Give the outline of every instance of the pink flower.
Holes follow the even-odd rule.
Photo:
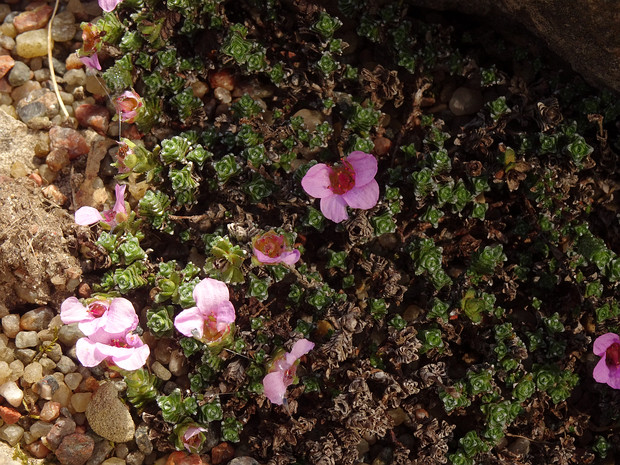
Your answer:
[[[299,339],[293,346],[290,352],[286,352],[275,358],[269,373],[263,378],[264,394],[272,403],[279,405],[283,404],[287,387],[298,382],[296,375],[296,370],[299,363],[299,358],[307,353],[314,348],[314,343],[304,339]]]
[[[289,245],[286,236],[278,234],[272,230],[258,236],[255,236],[252,240],[253,252],[257,261],[261,264],[272,264],[283,263],[289,265],[293,265],[300,259],[300,252]]]
[[[593,374],[594,379],[600,383],[605,383],[615,389],[620,389],[620,336],[614,333],[607,333],[600,336],[594,341],[593,350],[595,355],[602,357],[594,369]]]
[[[109,12],[113,11],[116,7],[116,6],[122,2],[122,0],[98,0],[98,3],[101,9],[107,12]]]
[[[337,223],[344,221],[348,218],[346,207],[365,209],[370,209],[376,205],[379,197],[379,186],[374,178],[377,172],[377,160],[373,155],[358,151],[354,151],[342,161],[341,165],[332,167],[322,163],[315,165],[309,169],[301,182],[303,188],[308,195],[321,199],[320,208],[325,217]]]
[[[138,110],[143,104],[141,97],[134,91],[124,91],[116,100],[116,106],[120,116],[121,121],[129,123],[133,123],[138,113]]]
[[[201,434],[208,430],[199,426],[188,426],[182,438],[182,443],[189,453],[197,453],[201,450],[205,440],[205,435]]]
[[[175,318],[174,325],[179,332],[188,337],[193,337],[210,346],[224,341],[234,331],[235,311],[229,299],[229,292],[225,283],[211,278],[206,278],[196,285],[192,294],[197,306],[182,311]]]
[[[64,324],[78,323],[78,327],[86,337],[93,334],[101,327],[105,327],[107,331],[115,333],[122,332],[129,327],[135,328],[138,324],[138,317],[131,302],[123,298],[115,298],[110,302],[103,300],[96,300],[90,303],[86,306],[82,305],[76,297],[69,297],[62,303],[60,317]]]
[[[94,55],[88,56],[80,56],[79,58],[82,63],[88,68],[97,70],[101,70],[102,69],[99,61],[97,53],[92,54]]]
[[[116,201],[112,210],[107,210],[100,213],[99,211],[92,207],[87,206],[79,208],[75,213],[75,222],[80,225],[90,225],[102,221],[114,228],[118,223],[124,221],[127,213],[124,202],[124,195],[126,186],[117,184],[115,190]]]
[[[144,365],[150,353],[149,347],[145,345],[139,336],[133,333],[137,326],[138,321],[134,311],[132,316],[127,312],[116,318],[108,317],[106,321],[99,325],[95,331],[87,337],[79,339],[76,344],[76,354],[80,362],[87,367],[93,367],[105,360],[125,370],[136,370]],[[126,312],[133,305],[125,299],[119,298],[112,301],[109,312],[115,304],[121,304]]]

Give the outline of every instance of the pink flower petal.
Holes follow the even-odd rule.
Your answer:
[[[78,327],[81,332],[86,336],[90,336],[97,332],[103,325],[102,318],[95,318],[89,321],[83,321],[78,323]]]
[[[99,343],[94,342],[87,338],[80,338],[76,343],[76,355],[81,364],[86,367],[91,367],[96,366],[104,360],[107,356],[99,351],[98,348]]]
[[[117,355],[112,356],[112,361],[119,367],[125,370],[132,371],[141,368],[146,362],[150,353],[149,345],[144,344],[138,347],[124,348],[119,348],[111,347],[114,349],[121,349],[117,351]]]
[[[225,301],[220,303],[214,312],[218,325],[223,322],[226,326],[235,321],[235,311],[234,307],[230,301]]]
[[[281,260],[281,256],[275,257],[270,257],[259,250],[255,248],[253,248],[253,252],[256,258],[260,263],[265,264],[272,264],[279,263]]]
[[[377,173],[378,167],[377,159],[373,155],[359,151],[353,151],[346,159],[347,162],[351,164],[355,172],[355,182],[356,186],[363,186],[373,180]]]
[[[229,292],[225,283],[211,278],[206,278],[199,282],[194,289],[193,294],[197,307],[204,311],[211,311],[218,307],[221,302],[229,301]]]
[[[174,326],[179,332],[187,337],[196,337],[199,339],[203,337],[204,331],[204,316],[202,311],[197,307],[192,307],[181,312],[177,315],[174,321]]]
[[[103,326],[106,332],[114,334],[119,333],[127,333],[132,331],[138,326],[139,320],[134,308],[131,302],[124,298],[114,298],[111,303],[108,311],[101,317]]]
[[[88,68],[98,70],[102,70],[101,65],[99,61],[97,53],[92,54],[94,55],[88,56],[80,56],[79,58],[82,63]]]
[[[283,373],[279,371],[275,371],[268,374],[263,378],[264,394],[273,404],[282,405],[285,393],[286,393],[286,387],[284,383]]]
[[[597,338],[594,342],[593,347],[593,353],[599,356],[603,356],[608,348],[615,343],[620,343],[620,336],[614,333],[605,333]]]
[[[593,371],[593,377],[597,382],[602,383],[607,383],[609,379],[609,369],[606,363],[606,358],[604,355],[599,361],[595,367]]]
[[[91,321],[94,317],[90,314],[85,306],[81,304],[76,297],[68,297],[61,305],[61,311],[60,315],[61,319],[64,324],[78,323],[86,321]]]
[[[349,218],[346,209],[347,204],[343,198],[339,195],[332,194],[330,196],[321,198],[320,205],[321,211],[325,217],[336,223],[339,223]]]
[[[109,12],[114,10],[118,4],[122,2],[122,0],[98,0],[98,3],[102,10]]]
[[[615,389],[620,389],[620,370],[618,367],[614,366],[609,367],[608,365],[608,380],[606,381],[609,386]]]
[[[354,188],[342,195],[342,197],[347,204],[352,208],[357,208],[366,210],[372,208],[377,204],[379,196],[379,187],[377,182],[373,179],[368,183],[362,186],[355,186]]]
[[[114,213],[126,213],[126,210],[124,201],[124,197],[126,185],[117,184],[115,187],[115,194],[116,200],[113,209]]]
[[[294,356],[296,360],[297,359],[311,351],[315,345],[314,343],[306,339],[301,339],[296,341],[291,349],[290,354]]]
[[[332,171],[330,167],[323,163],[319,163],[311,167],[301,181],[302,188],[309,195],[316,198],[323,198],[331,196],[333,194],[329,187],[331,184],[329,177]]]
[[[286,264],[289,265],[294,265],[300,258],[300,253],[298,250],[294,249],[295,250],[284,252],[282,253],[279,258],[281,262]]]
[[[99,211],[92,207],[88,206],[85,206],[78,209],[75,213],[75,222],[79,225],[91,225],[104,220],[102,216]]]

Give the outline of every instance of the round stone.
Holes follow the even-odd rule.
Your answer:
[[[35,347],[38,345],[39,341],[37,333],[34,331],[20,331],[15,338],[15,344],[18,349],[24,348]]]
[[[118,392],[116,388],[113,384],[108,382],[103,384],[92,397],[91,401],[86,409],[86,417],[92,430],[97,434],[113,442],[126,442],[130,441],[134,438],[135,430],[135,425],[130,413],[118,397]]]
[[[47,31],[44,29],[39,29],[35,30],[20,33],[16,38],[16,52],[18,56],[28,59],[29,58],[39,57],[47,55]],[[53,49],[53,38],[51,44]]]
[[[83,465],[92,455],[94,448],[94,442],[93,438],[85,434],[78,433],[74,433],[65,437],[60,444],[55,452],[56,457],[62,465]]]
[[[456,116],[470,115],[475,113],[480,110],[483,104],[483,98],[481,92],[478,90],[465,87],[459,87],[454,92],[449,102],[450,111]]]
[[[75,22],[75,16],[69,11],[64,11],[57,13],[52,23],[52,37],[54,41],[63,42],[72,40],[77,30],[77,26]]]
[[[33,74],[29,67],[21,61],[16,61],[8,75],[8,80],[10,84],[14,87],[20,86],[26,83],[32,78]]]
[[[22,376],[23,381],[32,384],[37,382],[43,378],[43,369],[40,363],[34,362],[29,364],[25,367],[24,372]]]
[[[22,315],[20,321],[20,325],[23,330],[34,331],[39,331],[46,329],[54,316],[54,313],[52,309],[48,307],[40,307],[38,308],[27,312]]]

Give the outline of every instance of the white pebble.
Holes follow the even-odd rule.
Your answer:
[[[22,378],[26,382],[31,384],[35,383],[40,380],[43,376],[43,368],[39,362],[33,362],[28,365],[24,368],[24,372]]]
[[[16,336],[15,340],[15,344],[18,349],[24,348],[35,347],[38,345],[39,341],[38,336],[36,331],[20,331]]]
[[[8,442],[11,446],[15,446],[19,441],[22,437],[24,433],[24,429],[21,426],[14,424],[10,425],[3,425],[0,429],[0,438]]]
[[[11,314],[2,318],[2,328],[5,334],[10,338],[15,338],[18,333],[19,333],[20,329],[20,316],[16,314]]]
[[[83,376],[79,373],[69,373],[64,377],[64,381],[71,390],[76,390],[83,378]]]
[[[23,399],[24,395],[23,391],[19,387],[14,381],[10,381],[0,385],[0,396],[4,397],[7,401],[10,404],[14,407],[19,407]]]
[[[10,380],[11,374],[11,372],[10,367],[8,363],[4,361],[0,361],[0,384],[3,384]]]

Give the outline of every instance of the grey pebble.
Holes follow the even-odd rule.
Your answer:
[[[106,458],[113,449],[112,444],[107,440],[102,438],[100,441],[96,442],[93,452],[90,458],[85,465],[100,465]]]
[[[27,123],[34,119],[38,117],[43,117],[47,115],[47,110],[44,104],[37,101],[18,107],[16,111],[19,117],[22,122]]]
[[[135,440],[138,447],[140,451],[146,455],[150,454],[153,450],[153,445],[151,441],[148,436],[149,431],[147,424],[142,424],[136,428],[135,436]]]
[[[244,457],[237,457],[228,462],[228,465],[260,465],[258,461],[251,457],[247,456],[242,456]]]
[[[76,371],[77,365],[68,357],[64,355],[62,355],[57,363],[57,368],[64,374],[70,373]]]
[[[30,363],[36,354],[37,353],[34,349],[16,349],[14,352],[14,356],[19,360],[26,365]]]
[[[38,345],[39,341],[38,334],[34,331],[21,331],[16,335],[15,344],[18,349],[24,348],[35,347]]]
[[[60,329],[58,335],[58,340],[66,347],[70,347],[74,346],[78,339],[84,335],[79,329],[76,322],[68,325],[63,325]]]
[[[46,437],[48,443],[54,448],[58,447],[63,438],[64,437],[74,432],[76,428],[76,423],[72,419],[66,418],[59,418],[55,423],[49,432]]]
[[[24,84],[30,80],[32,76],[32,72],[28,66],[24,63],[20,61],[16,61],[8,76],[8,80],[11,85],[15,87],[20,86]]]
[[[144,453],[140,451],[132,451],[126,456],[125,460],[127,465],[142,465],[144,461],[145,457]]]

